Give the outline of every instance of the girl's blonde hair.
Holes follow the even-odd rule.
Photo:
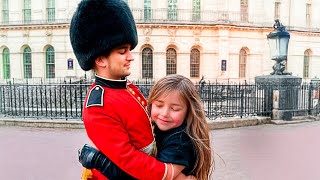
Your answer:
[[[169,75],[162,78],[153,86],[149,94],[148,101],[148,110],[150,115],[151,110],[151,106],[152,102],[161,96],[169,93],[173,91],[179,92],[182,98],[186,104],[188,108],[185,121],[186,120],[187,125],[186,128],[186,132],[190,137],[194,145],[197,154],[197,158],[193,172],[198,180],[208,180],[209,176],[211,172],[211,167],[213,164],[212,151],[211,153],[209,130],[205,115],[199,95],[197,90],[194,84],[187,78],[181,75],[173,74],[174,75]]]

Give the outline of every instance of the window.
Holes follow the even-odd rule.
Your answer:
[[[167,64],[166,70],[166,74],[168,75],[172,74],[176,74],[177,58],[176,50],[172,48],[169,48],[166,53],[166,66]]]
[[[55,78],[55,61],[54,48],[51,46],[47,48],[46,53],[46,78]]]
[[[74,69],[74,65],[73,64],[74,60],[71,58],[70,57],[67,61],[67,69],[69,70],[73,70]]]
[[[9,9],[8,0],[3,0],[2,9],[2,23],[8,23],[9,21]]]
[[[311,53],[310,50],[306,50],[304,53],[304,59],[303,74],[303,78],[309,78],[309,74],[310,60]]]
[[[239,63],[239,78],[245,78],[246,76],[246,68],[247,56],[247,52],[243,49],[240,50]]]
[[[274,19],[280,19],[280,2],[275,2],[275,8]]]
[[[241,0],[240,3],[240,10],[241,22],[248,22],[248,0]]]
[[[227,69],[227,60],[221,60],[221,71],[226,71]]]
[[[171,20],[177,20],[177,0],[168,0],[168,19]]]
[[[3,53],[3,78],[6,79],[10,79],[10,53],[8,48],[4,48]]]
[[[31,0],[24,0],[24,3],[23,16],[24,23],[30,23],[31,21]]]
[[[151,18],[151,0],[144,0],[144,20],[150,20]]]
[[[311,4],[307,3],[306,6],[306,26],[310,28],[311,24]]]
[[[199,78],[200,64],[200,51],[197,49],[192,49],[190,55],[190,77],[193,78]]]
[[[31,51],[30,47],[26,47],[23,51],[23,61],[24,77],[25,79],[32,78],[32,64]]]
[[[142,51],[142,78],[153,78],[153,54],[152,49],[148,48],[144,48]]]
[[[199,21],[201,18],[200,13],[201,9],[201,5],[200,0],[193,0],[192,3],[193,3],[192,6],[192,20],[195,21]]]
[[[55,20],[55,0],[48,0],[47,3],[47,21],[50,22],[54,22]]]

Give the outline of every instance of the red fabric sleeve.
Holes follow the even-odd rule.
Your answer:
[[[84,115],[84,120],[85,126],[88,136],[97,148],[111,160],[123,170],[134,177],[138,179],[150,179],[159,180],[163,179],[165,172],[165,164],[157,160],[153,157],[146,154],[147,153],[142,152],[137,149],[130,143],[130,139],[124,127],[123,122],[119,120],[115,114],[111,114],[109,109],[107,114],[103,107],[90,107],[85,110]]]

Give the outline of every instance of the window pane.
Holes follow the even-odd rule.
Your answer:
[[[200,16],[201,5],[200,4],[200,0],[193,0],[192,15],[192,20],[195,21],[199,21],[201,17]]]
[[[144,20],[150,20],[151,18],[151,0],[144,0]]]
[[[49,47],[46,51],[46,78],[55,78],[55,62],[54,49],[53,47]]]
[[[8,0],[3,0],[2,13],[2,22],[4,23],[8,23],[9,21],[9,11]]]
[[[55,1],[53,0],[48,0],[47,15],[47,20],[48,22],[52,22],[55,21]]]
[[[153,53],[151,49],[149,48],[145,48],[144,50],[143,48],[142,55],[142,78],[153,78]]]
[[[240,5],[240,11],[241,21],[243,22],[247,22],[248,20],[248,1],[246,0],[241,0]]]
[[[274,19],[280,19],[280,2],[275,2],[275,10]]]
[[[304,60],[303,73],[303,77],[305,78],[309,78],[309,72],[310,58],[310,53],[311,55],[310,51],[305,51],[304,56]]]
[[[168,19],[171,20],[177,20],[177,0],[168,0]]]
[[[166,69],[167,75],[174,74],[176,74],[176,64],[177,58],[176,51],[172,48],[171,48],[167,50],[166,57],[166,61],[167,67]]]
[[[192,49],[190,55],[190,77],[194,78],[198,78],[199,77],[200,65],[200,51],[197,49]]]
[[[6,79],[10,79],[10,55],[8,47],[7,49],[6,47],[3,51],[3,78]]]
[[[23,12],[24,22],[27,23],[31,22],[31,0],[24,0],[24,7]]]
[[[246,76],[246,66],[247,56],[246,51],[242,49],[240,52],[239,61],[239,77],[241,78],[245,78]]]
[[[32,78],[32,66],[31,53],[31,49],[28,47],[24,49],[23,56],[24,73],[24,78]]]

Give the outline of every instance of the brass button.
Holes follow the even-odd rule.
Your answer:
[[[140,102],[141,98],[140,97],[137,98]]]
[[[145,103],[143,100],[141,103],[144,107]]]

